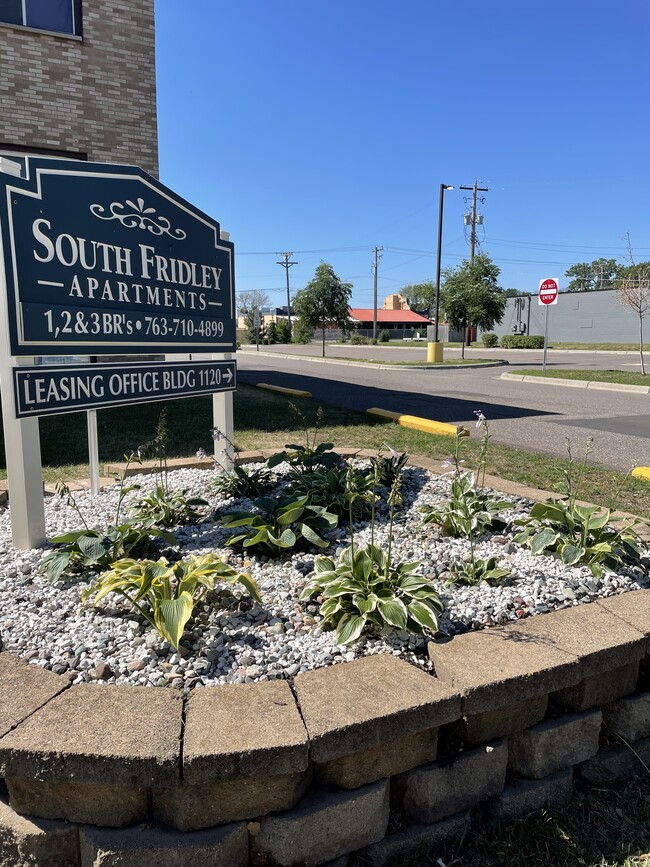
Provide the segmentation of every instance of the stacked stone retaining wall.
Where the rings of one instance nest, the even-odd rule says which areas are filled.
[[[99,685],[70,685],[65,679],[6,653],[0,654],[0,771],[6,788],[0,804],[0,865],[47,867],[181,867],[268,865],[348,865],[350,854],[361,852],[366,864],[382,867],[413,847],[431,847],[468,829],[474,811],[498,818],[519,817],[539,808],[557,808],[569,803],[575,778],[597,785],[617,783],[648,772],[650,761],[650,590],[642,590],[428,645],[435,676],[385,653],[299,675],[292,680],[196,689],[186,696],[170,689]]]

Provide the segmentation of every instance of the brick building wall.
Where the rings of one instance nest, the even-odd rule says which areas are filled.
[[[82,0],[82,38],[0,24],[0,55],[2,59],[0,78],[0,151],[17,147],[47,152],[64,152],[72,157],[80,155],[91,161],[137,164],[154,175],[158,174],[157,120],[156,109],[154,18],[154,0]]]

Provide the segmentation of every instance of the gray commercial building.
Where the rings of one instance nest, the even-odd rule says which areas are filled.
[[[549,341],[592,343],[633,343],[639,340],[639,318],[635,313],[618,301],[616,289],[571,293],[560,293],[557,304],[549,306]],[[544,334],[546,309],[539,304],[537,295],[508,298],[506,311],[501,324],[492,329],[499,337],[509,334]]]

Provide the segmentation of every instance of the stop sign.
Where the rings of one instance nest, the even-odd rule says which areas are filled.
[[[547,278],[539,281],[539,303],[543,305],[549,305],[556,304],[557,302],[559,287],[559,280],[556,278]]]

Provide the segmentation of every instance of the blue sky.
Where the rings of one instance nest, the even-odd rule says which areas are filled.
[[[481,248],[501,267],[501,286],[536,291],[540,277],[563,276],[570,264],[603,256],[625,259],[624,234],[630,232],[637,259],[650,259],[650,121],[647,114],[650,7],[646,0],[551,0],[538,4],[498,0],[490,4],[473,0],[402,0],[401,4],[381,0],[156,0],[157,60],[161,179],[221,222],[235,243],[237,290],[263,289],[276,305],[286,298],[284,271],[276,262],[281,251],[292,251],[298,263],[290,269],[292,291],[305,285],[321,260],[330,262],[340,277],[353,283],[353,304],[372,306],[372,247],[384,246],[379,272],[379,298],[409,283],[435,277],[439,183],[487,186]],[[456,265],[469,254],[463,224],[467,194],[456,189],[445,194],[443,268]]]

